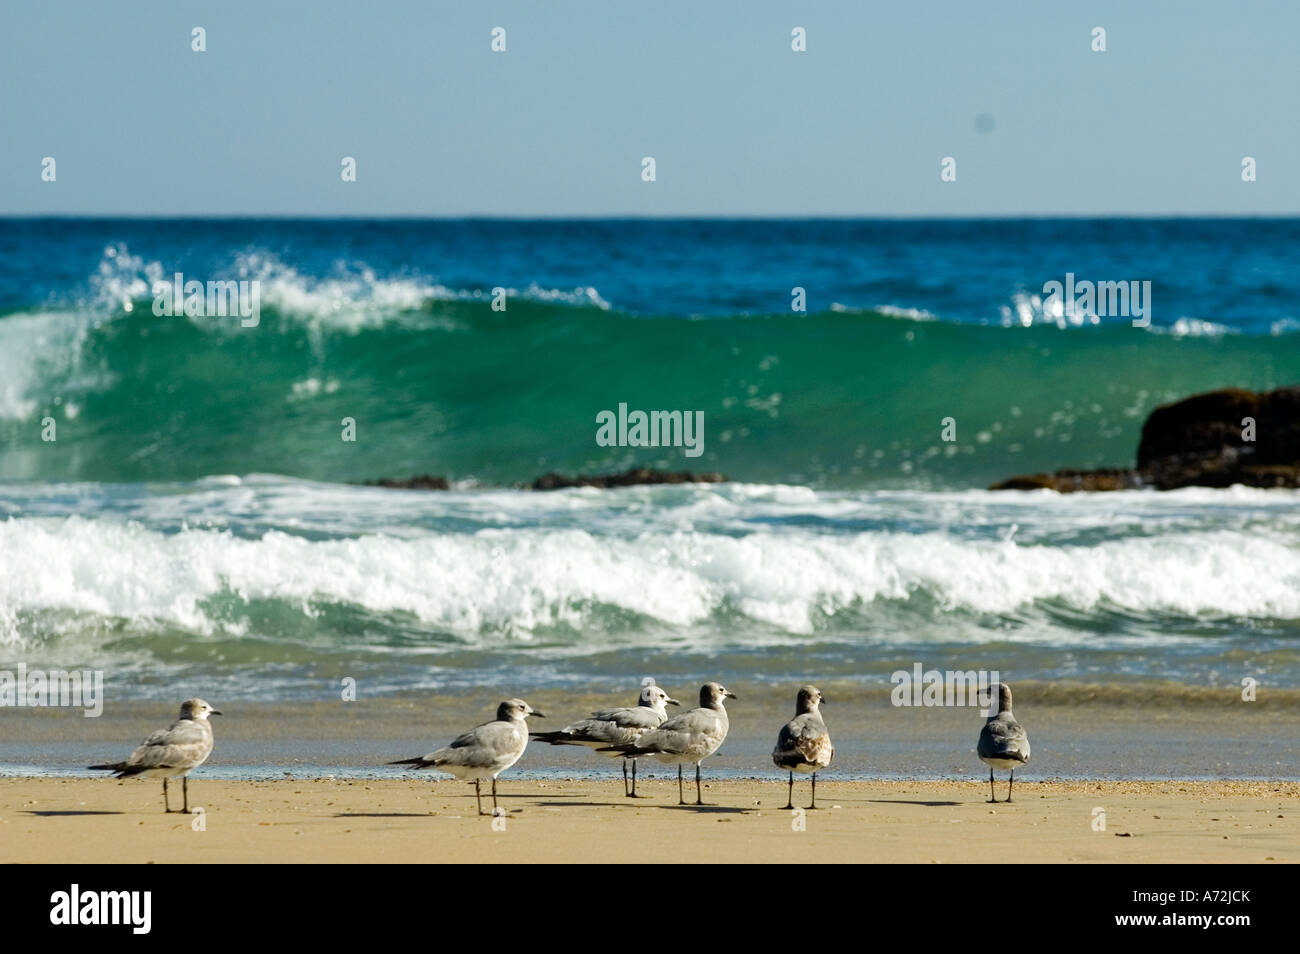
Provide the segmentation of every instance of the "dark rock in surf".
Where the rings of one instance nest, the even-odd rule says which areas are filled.
[[[1160,489],[1194,486],[1225,487],[1237,483],[1258,487],[1300,487],[1300,387],[1290,387],[1268,392],[1255,392],[1235,388],[1198,395],[1155,409],[1144,424],[1137,460],[1138,470],[1150,474],[1151,482]],[[1254,441],[1244,439],[1247,417],[1254,420]]]
[[[1236,484],[1268,488],[1300,488],[1300,385],[1262,393],[1234,388],[1200,394],[1154,409],[1144,424],[1138,449],[1136,469],[1064,470],[1049,474],[1021,475],[993,484],[990,489],[1052,489],[1061,492],[1114,490],[1146,487],[1167,490],[1190,486],[1225,487]]]
[[[364,482],[364,486],[375,486],[393,489],[431,490],[450,490],[450,482],[445,478],[437,475],[425,474],[408,478],[398,479],[386,478]]]
[[[991,490],[1026,490],[1051,489],[1062,493],[1080,491],[1105,491],[1141,488],[1144,484],[1140,474],[1134,470],[1116,468],[1093,470],[1069,470],[1018,476],[993,484]]]
[[[606,488],[642,485],[695,483],[724,483],[729,479],[719,473],[694,473],[686,471],[676,472],[659,471],[646,468],[635,468],[619,473],[604,475],[570,477],[552,472],[537,478],[530,487],[534,490],[551,490],[578,487],[591,487]]]

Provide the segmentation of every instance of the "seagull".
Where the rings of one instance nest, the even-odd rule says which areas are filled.
[[[580,745],[599,750],[605,745],[633,743],[646,731],[660,726],[667,718],[666,705],[680,706],[680,702],[671,698],[661,687],[652,684],[642,687],[637,706],[604,709],[592,713],[592,718],[581,720],[555,732],[530,732],[531,738],[555,745]],[[608,757],[622,757],[625,797],[641,797],[635,793],[636,773],[636,758],[625,753],[604,751]],[[631,787],[629,792],[627,762],[630,757],[632,764]]]
[[[496,778],[500,773],[515,764],[522,755],[528,743],[527,716],[546,717],[521,699],[515,698],[503,701],[498,706],[496,720],[481,724],[453,740],[449,745],[423,756],[387,763],[393,765],[413,765],[416,769],[435,768],[464,780],[474,779],[478,814],[483,816],[480,787],[481,780],[488,778],[492,780],[493,814],[497,812]]]
[[[834,751],[828,731],[819,710],[820,704],[824,701],[820,690],[807,684],[799,690],[797,697],[796,716],[782,727],[772,757],[776,766],[789,770],[789,789],[786,809],[792,809],[793,777],[794,772],[812,773],[812,799],[809,809],[815,809],[815,794],[816,772],[830,764]]]
[[[977,749],[978,758],[990,766],[990,803],[997,803],[993,786],[993,769],[1010,770],[1007,802],[1011,803],[1015,769],[1027,763],[1030,757],[1030,745],[1025,730],[1015,718],[1012,712],[1012,694],[1009,685],[1000,682],[998,713],[988,718],[980,734]]]
[[[724,698],[737,699],[735,695],[715,681],[702,685],[700,692],[700,706],[665,722],[656,728],[648,730],[633,742],[601,748],[596,751],[620,753],[632,757],[651,755],[666,764],[679,764],[679,804],[686,804],[683,792],[682,765],[693,762],[696,766],[697,798],[696,805],[703,805],[700,775],[700,763],[719,748],[728,733],[729,721],[723,702]]]
[[[204,762],[212,751],[214,741],[213,730],[207,718],[211,715],[222,715],[204,700],[195,698],[182,703],[178,720],[165,729],[153,732],[122,762],[88,766],[92,770],[113,771],[118,779],[140,775],[152,778],[162,777],[163,783],[165,813],[171,813],[168,797],[168,779],[178,776],[182,777],[183,795],[182,813],[188,813],[188,774]]]

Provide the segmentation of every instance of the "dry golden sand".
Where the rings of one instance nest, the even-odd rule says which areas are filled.
[[[192,803],[205,806],[205,831],[193,831],[193,817],[161,812],[161,783],[152,780],[0,778],[0,862],[719,862],[1197,862],[1278,863],[1300,861],[1300,782],[1026,782],[1017,785],[1013,804],[987,804],[987,782],[820,782],[817,811],[805,813],[806,831],[795,831],[784,782],[739,780],[710,783],[705,792],[711,808],[677,807],[675,779],[641,780],[647,799],[624,799],[620,782],[501,780],[501,803],[508,811],[504,831],[493,831],[492,819],[475,816],[472,786],[451,779],[211,781],[197,775],[191,786]],[[1105,831],[1093,831],[1093,809],[1105,809]],[[807,779],[796,783],[795,804],[807,804]]]

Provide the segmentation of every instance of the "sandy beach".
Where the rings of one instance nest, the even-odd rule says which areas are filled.
[[[374,780],[194,781],[191,802],[204,808],[203,816],[164,815],[158,782],[68,779],[0,779],[0,861],[21,863],[278,862],[821,862],[951,863],[1064,862],[1284,863],[1300,861],[1300,782],[1027,782],[1016,787],[1014,803],[987,804],[987,785],[974,782],[828,782],[818,785],[818,810],[797,815],[784,809],[784,783],[741,779],[708,783],[705,808],[677,806],[675,777],[642,779],[643,800],[624,799],[620,782],[503,780],[499,787],[505,824],[476,816],[471,785],[432,777]],[[796,786],[795,805],[808,803],[806,780]],[[1094,808],[1105,809],[1105,831],[1094,830]]]
[[[826,716],[837,748],[835,762],[818,780],[818,810],[797,817],[785,809],[786,781],[771,765],[771,745],[792,704],[787,686],[738,683],[727,741],[705,764],[706,807],[678,806],[675,769],[641,759],[637,801],[624,798],[618,763],[577,747],[534,743],[498,783],[505,831],[475,812],[472,786],[437,773],[416,773],[383,763],[428,751],[492,714],[481,692],[284,704],[221,700],[213,756],[191,776],[191,805],[204,808],[202,818],[163,814],[160,782],[91,777],[84,766],[120,757],[150,730],[174,718],[172,706],[144,700],[114,702],[96,719],[74,710],[8,709],[0,721],[0,749],[9,778],[0,778],[0,862],[598,862],[787,861],[932,863],[1067,862],[1283,863],[1300,861],[1300,780],[1296,780],[1292,741],[1300,729],[1300,700],[1293,691],[1270,691],[1251,704],[1237,692],[1152,684],[1128,687],[1022,683],[1016,705],[1034,743],[1034,758],[1017,779],[1013,804],[988,804],[987,772],[973,752],[982,720],[975,709],[892,707],[886,691],[831,681]],[[549,716],[538,727],[556,726],[627,694],[611,690],[587,694],[540,688],[526,695]],[[795,805],[807,805],[808,779],[796,781]],[[1094,830],[1095,809],[1104,810],[1105,830]],[[1006,796],[1006,773],[998,773],[997,797]]]

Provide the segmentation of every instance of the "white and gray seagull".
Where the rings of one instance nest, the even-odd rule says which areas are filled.
[[[1010,771],[1007,803],[1011,802],[1015,769],[1027,763],[1030,757],[1030,744],[1025,730],[1015,718],[1012,712],[1012,694],[1009,685],[1000,682],[998,710],[996,714],[990,715],[980,733],[977,750],[978,757],[990,767],[990,803],[996,803],[993,775],[994,768]]]
[[[153,732],[122,762],[88,766],[92,770],[102,770],[114,772],[117,778],[140,776],[163,779],[165,812],[171,813],[168,797],[168,779],[181,776],[183,786],[183,813],[188,813],[188,774],[209,758],[215,740],[208,716],[223,714],[203,700],[195,698],[182,703],[178,720],[170,724],[168,728]]]
[[[498,706],[496,720],[481,724],[458,737],[446,746],[424,756],[387,763],[393,765],[411,765],[418,769],[433,768],[450,774],[459,779],[474,781],[478,813],[484,816],[481,803],[481,780],[492,779],[493,814],[497,808],[496,780],[498,775],[515,764],[525,751],[528,740],[527,717],[545,718],[544,714],[535,710],[520,698],[504,700]]]
[[[656,728],[645,731],[633,742],[601,748],[596,751],[621,753],[631,757],[645,755],[652,756],[666,764],[679,764],[679,804],[686,804],[683,792],[682,765],[693,762],[696,767],[697,799],[696,805],[703,805],[700,772],[700,762],[717,750],[726,738],[729,728],[728,716],[723,703],[724,698],[737,699],[735,695],[716,682],[708,682],[701,687],[699,707],[666,721]]]
[[[797,697],[796,716],[781,728],[772,756],[775,765],[789,771],[789,789],[786,809],[792,809],[793,773],[798,772],[804,774],[811,773],[812,788],[810,809],[815,809],[815,795],[816,773],[830,764],[834,754],[834,749],[819,708],[824,700],[821,691],[814,686],[807,685],[800,688]]]
[[[604,747],[634,742],[646,731],[660,726],[667,718],[666,705],[680,706],[680,702],[669,697],[666,691],[652,683],[643,687],[640,692],[637,705],[599,710],[592,713],[590,718],[577,721],[558,731],[529,733],[533,739],[555,745],[579,745],[598,750],[607,757],[622,758],[625,797],[639,797],[636,792],[636,758],[628,753],[604,750]],[[632,765],[631,786],[629,791],[627,762],[630,758]]]

